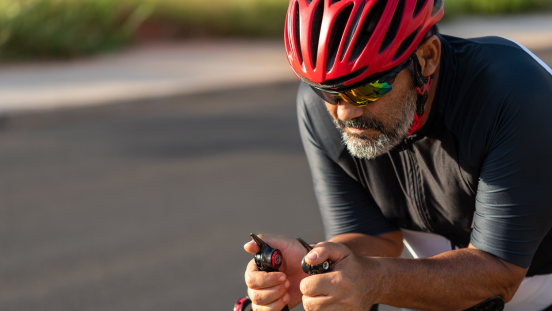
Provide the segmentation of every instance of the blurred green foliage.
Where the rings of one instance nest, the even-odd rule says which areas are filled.
[[[136,0],[156,7],[151,19],[177,25],[180,33],[188,36],[203,35],[238,36],[278,36],[283,35],[283,25],[289,0],[184,0]]]
[[[472,14],[501,14],[510,13],[529,12],[552,11],[552,0],[444,0],[445,6],[445,17],[449,18],[461,15]]]
[[[288,0],[79,0],[0,0],[0,59],[8,59],[66,57],[88,54],[120,47],[148,32],[154,37],[226,36],[273,37],[282,36]],[[552,0],[445,0],[445,19],[466,14],[495,14],[534,11],[552,11]]]
[[[91,53],[123,45],[129,42],[132,37],[131,16],[123,8],[120,2],[111,0],[0,0],[0,58],[56,57],[65,57]]]

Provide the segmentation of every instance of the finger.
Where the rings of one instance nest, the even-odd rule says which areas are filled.
[[[284,296],[277,300],[267,305],[256,305],[254,302],[252,305],[254,311],[281,311],[288,302],[290,298],[290,296],[287,292]]]
[[[341,273],[335,272],[331,272],[329,273],[316,275],[305,278],[301,281],[300,286],[300,290],[303,295],[308,297],[327,296],[334,292],[339,285],[341,278]]]
[[[248,288],[255,289],[260,289],[273,287],[282,284],[286,279],[286,275],[281,272],[269,272],[271,273],[260,271],[258,270],[254,260],[251,260],[248,265],[246,269],[245,276],[245,281]]]
[[[247,253],[255,254],[259,252],[260,251],[260,247],[252,240],[252,241],[247,242],[244,246],[245,251],[249,252]]]
[[[340,243],[323,242],[318,244],[305,256],[305,260],[308,264],[313,265],[320,264],[329,259],[333,263],[337,262],[350,255],[351,253],[350,249],[344,245]]]
[[[303,296],[303,306],[306,311],[319,310],[333,310],[332,307],[335,307],[333,303],[333,301],[331,297],[322,296],[314,297],[309,297]]]
[[[274,287],[258,290],[248,289],[248,295],[253,303],[260,305],[268,305],[282,298],[286,293],[290,285],[290,281],[286,281],[282,284],[278,285]]]

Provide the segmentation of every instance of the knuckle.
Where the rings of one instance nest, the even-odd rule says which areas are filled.
[[[255,304],[259,305],[263,303],[263,295],[260,291],[254,290],[250,290],[249,292],[249,296],[252,302]]]
[[[254,294],[255,290],[253,290],[249,288],[248,287],[247,294],[247,295],[252,302],[254,305],[255,303]]]
[[[253,278],[250,273],[246,273],[245,276],[245,281],[246,285],[250,288],[254,286]]]
[[[272,303],[274,304],[265,305],[259,304],[253,304],[253,311],[279,311],[283,308],[283,304],[281,307],[276,303]]]
[[[308,281],[309,280],[305,279],[300,283],[300,290],[303,295],[307,295],[308,296],[310,286]]]
[[[345,297],[342,301],[343,306],[344,304],[345,309],[351,309],[355,306],[354,299],[351,298],[353,297]]]
[[[266,306],[258,306],[258,308],[254,311],[281,311],[276,309],[277,308],[273,308]]]
[[[322,307],[317,304],[315,299],[311,298],[306,298],[308,299],[303,299],[303,306],[306,311],[317,311],[322,310]]]
[[[311,299],[303,297],[303,306],[306,311],[312,311],[314,310],[312,306]]]
[[[337,286],[342,283],[342,277],[341,273],[336,273],[330,280],[329,282],[331,286]]]
[[[335,288],[339,288],[336,286],[341,286],[341,277],[339,273],[334,273],[331,275],[332,276],[325,279],[325,280],[328,286]]]

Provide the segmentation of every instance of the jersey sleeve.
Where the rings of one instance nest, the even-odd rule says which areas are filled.
[[[339,134],[322,100],[317,97],[308,86],[303,83],[299,90],[297,99],[298,117],[300,132],[303,144],[311,170],[315,193],[326,231],[326,238],[329,239],[337,235],[347,233],[361,233],[375,236],[398,230],[385,217],[367,190],[358,182],[349,175],[344,170],[337,162],[340,155],[344,150]]]
[[[517,54],[508,67],[495,67],[489,68],[488,82],[486,87],[495,88],[496,92],[482,92],[474,95],[487,94],[485,107],[480,112],[480,121],[473,127],[471,147],[477,150],[483,150],[480,176],[476,198],[476,210],[471,242],[475,247],[521,267],[528,268],[539,246],[552,227],[552,141],[550,116],[552,116],[552,73],[531,58],[521,57]],[[516,72],[515,77],[506,70]]]

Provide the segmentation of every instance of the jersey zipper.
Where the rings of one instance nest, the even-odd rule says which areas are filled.
[[[431,232],[431,227],[428,213],[427,209],[421,198],[421,194],[423,190],[418,179],[416,175],[417,166],[417,162],[414,156],[414,150],[411,139],[405,139],[406,150],[403,145],[403,149],[408,155],[408,159],[411,167],[410,178],[412,182],[414,191],[414,199],[417,211],[419,216],[422,221],[423,229]]]

